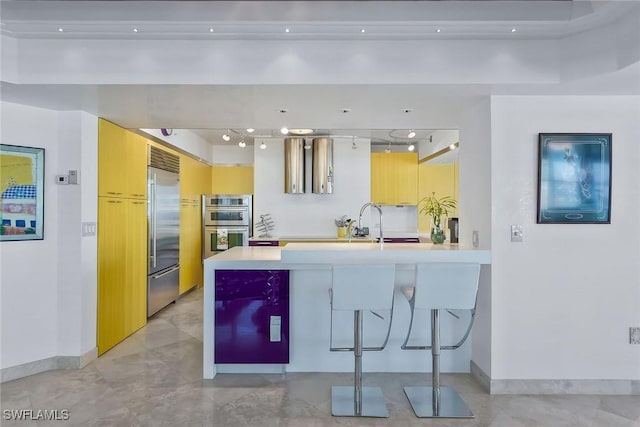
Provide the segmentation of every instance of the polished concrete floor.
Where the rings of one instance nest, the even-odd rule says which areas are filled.
[[[341,426],[478,426],[505,427],[539,426],[560,427],[565,426],[640,427],[640,396],[555,395],[551,396],[527,395],[490,396],[467,374],[446,374],[442,376],[442,383],[456,387],[477,417],[466,420],[433,420],[416,418],[402,390],[403,385],[426,384],[431,380],[428,375],[402,374],[365,374],[365,385],[376,385],[382,388],[390,413],[389,419],[334,418],[330,414],[330,390],[332,385],[349,385],[352,378],[347,374],[289,373],[285,375],[219,375],[213,380],[202,380],[202,290],[196,290],[154,317],[144,328],[81,370],[62,370],[46,372],[0,385],[2,414],[0,420],[2,426],[78,425],[85,426],[205,426],[226,427],[250,426],[263,427],[276,426],[307,427],[332,425]],[[7,421],[5,410],[68,410],[69,421]]]

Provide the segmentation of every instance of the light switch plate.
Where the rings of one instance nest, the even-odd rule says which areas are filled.
[[[523,240],[523,226],[521,225],[511,225],[511,242],[522,242]]]
[[[82,222],[82,236],[94,236],[96,235],[97,227],[96,222]]]
[[[479,247],[479,234],[478,230],[473,230],[472,235],[472,244],[475,248]]]
[[[640,327],[630,327],[629,330],[629,338],[630,344],[640,344]]]

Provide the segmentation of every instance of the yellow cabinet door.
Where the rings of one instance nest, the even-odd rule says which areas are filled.
[[[146,139],[132,132],[100,118],[98,132],[98,188],[100,196],[115,197],[137,198],[142,199],[146,198],[147,167],[147,148]]]
[[[416,153],[371,153],[371,200],[375,203],[387,205],[415,205],[417,202],[417,177],[418,157]]]
[[[211,183],[212,189],[212,193],[217,194],[253,194],[254,186],[253,182],[254,176],[253,166],[212,166],[212,179]]]
[[[180,295],[196,286],[202,286],[202,263],[201,240],[202,231],[201,224],[201,215],[200,204],[198,200],[186,201],[181,202],[180,215],[180,283],[179,290]]]
[[[98,355],[102,354],[146,324],[146,244],[146,202],[138,200],[119,198],[99,197],[98,216],[98,292],[97,333]]]
[[[97,319],[97,335],[98,355],[102,354],[123,339],[125,328],[123,320],[125,296],[123,292],[125,283],[127,279],[125,267],[126,233],[117,231],[121,226],[122,219],[127,213],[127,207],[126,200],[114,198],[99,197],[98,220],[98,296]]]
[[[433,193],[439,198],[446,196],[452,196],[457,202],[458,198],[458,164],[423,164],[419,166],[419,198],[421,199]],[[430,231],[430,217],[419,214],[419,219],[418,224],[420,232],[426,232]],[[457,217],[457,208],[451,216]],[[419,205],[418,210],[423,206]]]
[[[125,267],[127,276],[125,297],[125,337],[131,334],[145,325],[147,317],[147,263],[148,257],[147,252],[148,248],[147,229],[147,206],[146,201],[136,200],[127,200],[127,204],[126,253]]]

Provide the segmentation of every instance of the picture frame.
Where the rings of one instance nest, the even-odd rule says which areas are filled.
[[[0,144],[0,242],[7,241],[42,240],[44,236],[44,148],[38,148]]]
[[[610,224],[611,217],[612,133],[539,133],[538,144],[538,173],[537,224]]]

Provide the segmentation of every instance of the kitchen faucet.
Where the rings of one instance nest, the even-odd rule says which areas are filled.
[[[382,218],[383,214],[380,206],[371,202],[368,202],[363,205],[360,210],[358,224],[358,228],[361,229],[362,227],[362,216],[365,209],[370,206],[377,209],[379,213],[379,235],[380,249],[382,249],[384,241],[383,234],[383,223]]]

